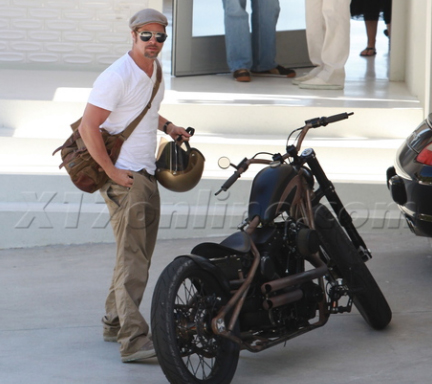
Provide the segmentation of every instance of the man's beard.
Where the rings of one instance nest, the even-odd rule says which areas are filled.
[[[145,50],[144,53],[144,57],[145,57],[149,59],[153,59],[157,58],[158,54],[159,56],[160,50],[155,51],[151,51]]]

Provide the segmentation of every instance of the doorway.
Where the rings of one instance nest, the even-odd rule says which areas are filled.
[[[224,33],[224,17],[222,0],[173,0],[173,33],[171,73],[175,76],[185,76],[221,73],[229,72],[226,60]],[[306,67],[311,65],[308,55],[305,31],[304,3],[297,0],[280,0],[281,11],[279,17],[277,27],[277,54],[276,61],[281,65],[288,67]],[[250,15],[250,5],[248,4],[248,10]]]

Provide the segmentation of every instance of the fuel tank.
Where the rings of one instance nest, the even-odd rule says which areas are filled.
[[[291,190],[283,202],[281,200],[284,192],[288,184],[297,174],[296,170],[289,164],[281,164],[275,167],[271,166],[262,169],[255,177],[252,184],[249,202],[248,213],[248,219],[252,220],[255,216],[259,216],[262,223],[265,224],[271,221],[280,213],[289,209],[290,205],[295,193],[296,187]],[[280,202],[282,203],[282,207],[278,211],[278,207]]]

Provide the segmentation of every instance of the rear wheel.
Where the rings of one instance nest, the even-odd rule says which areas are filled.
[[[325,206],[318,204],[315,208],[315,221],[316,229],[319,235],[321,245],[325,258],[329,258],[335,264],[338,271],[345,281],[350,291],[354,304],[368,324],[373,328],[379,330],[387,326],[391,320],[392,316],[391,310],[386,300],[374,278],[363,261],[360,255],[347,235],[336,219]]]
[[[214,334],[211,328],[211,320],[228,299],[214,276],[201,268],[196,262],[186,256],[176,259],[166,267],[159,278],[154,292],[152,306],[152,328],[153,340],[159,362],[163,371],[170,383],[202,383],[207,384],[230,383],[236,371],[239,355],[239,346],[230,340]]]

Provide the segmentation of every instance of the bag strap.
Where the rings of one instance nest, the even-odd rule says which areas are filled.
[[[158,91],[162,78],[162,70],[159,62],[157,59],[155,60],[157,67],[157,72],[156,81],[154,85],[151,97],[148,103],[143,110],[128,126],[121,134],[121,135],[125,141],[130,135],[131,135],[133,131],[151,107],[152,102]]]
[[[162,71],[161,66],[157,58],[155,61],[157,66],[157,70],[156,81],[153,88],[151,97],[149,101],[141,113],[129,124],[125,130],[121,132],[121,137],[125,140],[131,135],[133,131],[151,107],[152,102],[157,93],[159,89],[160,84],[162,80]],[[77,132],[78,128],[81,123],[82,118],[81,118],[75,122],[70,125],[74,133]],[[74,135],[77,142],[81,139],[79,134]],[[78,147],[85,147],[83,143],[78,143]]]
[[[153,88],[151,97],[149,101],[143,110],[128,126],[123,132],[121,132],[120,136],[124,141],[131,135],[133,131],[151,107],[152,102],[157,93],[159,89],[160,84],[162,80],[162,71],[161,66],[158,60],[156,59],[157,70],[156,81]],[[85,149],[85,145],[82,139],[78,130],[82,120],[82,117],[70,125],[72,129],[73,133],[65,143],[54,151],[52,155],[75,142],[76,142],[78,150],[82,150]]]

